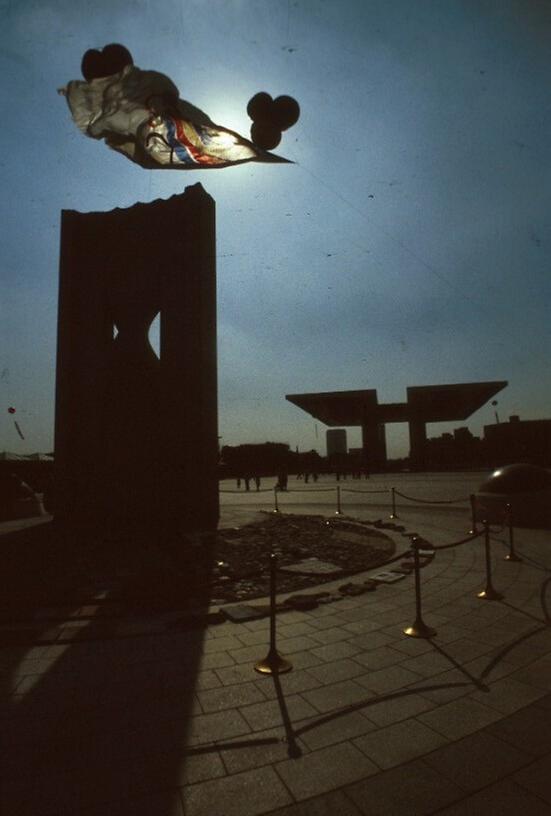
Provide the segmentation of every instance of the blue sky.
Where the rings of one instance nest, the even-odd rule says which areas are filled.
[[[219,426],[223,444],[271,440],[325,452],[324,427],[284,400],[285,393],[376,387],[381,402],[404,400],[406,386],[505,378],[511,384],[498,396],[500,417],[550,417],[551,285],[550,167],[551,3],[535,0],[338,0],[166,0],[1,2],[0,55],[5,100],[1,144],[3,242],[0,249],[0,448],[22,453],[52,450],[60,210],[106,210],[173,195],[199,180],[217,202],[219,378]],[[293,166],[249,164],[217,171],[159,172],[144,170],[76,130],[57,88],[79,77],[82,52],[112,42],[124,42],[139,67],[158,70],[172,77],[182,96],[206,111],[214,121],[248,135],[247,101],[258,91],[295,96],[301,106],[301,117],[276,150],[296,162]],[[388,427],[389,455],[407,454],[406,427]],[[467,423],[476,434],[493,419],[493,407],[485,406]],[[20,441],[7,408],[12,404],[26,439]],[[428,427],[431,435],[450,429],[445,424]],[[359,432],[352,431],[348,443],[359,444]]]

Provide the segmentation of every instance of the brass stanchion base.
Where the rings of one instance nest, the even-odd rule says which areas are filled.
[[[281,656],[276,650],[270,651],[265,659],[257,662],[254,667],[255,671],[264,674],[269,674],[269,675],[285,673],[293,669],[292,663]]]
[[[515,553],[508,553],[504,558],[505,561],[516,562],[522,562],[523,560],[522,558]]]
[[[488,587],[476,594],[479,599],[492,600],[500,600],[504,598],[503,594],[499,593],[492,587]]]
[[[278,509],[273,509],[271,512],[275,514],[281,513],[280,512],[280,510]]]
[[[335,515],[342,515],[342,511],[340,510],[336,510],[335,513]]]
[[[422,620],[416,620],[412,626],[406,627],[403,631],[404,634],[410,637],[423,638],[430,638],[436,636],[437,632],[433,629],[425,624]]]

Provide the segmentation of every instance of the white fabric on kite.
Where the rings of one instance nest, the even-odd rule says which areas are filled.
[[[232,131],[216,125],[203,113],[179,98],[178,89],[168,77],[155,71],[143,71],[133,65],[128,65],[119,73],[89,81],[71,81],[59,92],[65,95],[74,121],[81,131],[92,138],[104,138],[108,145],[146,168],[169,168],[188,169],[202,167],[220,167],[252,160],[276,162],[285,160],[260,148]]]

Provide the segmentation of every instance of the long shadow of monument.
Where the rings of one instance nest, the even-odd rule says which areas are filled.
[[[83,619],[63,622],[52,616],[76,610],[83,577],[82,563],[56,542],[52,523],[2,538],[4,551],[22,550],[26,556],[26,569],[13,576],[16,559],[12,559],[10,590],[2,602],[3,616],[11,618],[11,646],[5,635],[0,657],[7,696],[2,708],[3,812],[17,814],[81,813],[97,805],[98,812],[142,812],[135,809],[142,806],[159,815],[172,813],[179,785],[201,778],[214,759],[210,756],[186,759],[186,745],[193,744],[192,715],[198,711],[195,691],[203,644],[204,629],[154,631],[160,614],[148,615],[154,595],[149,594],[146,609],[136,595],[133,621],[141,614],[146,621],[135,627],[139,633],[132,637],[130,624],[124,617]],[[194,589],[194,612],[199,615],[208,607],[209,596],[207,575],[202,586]],[[116,593],[104,592],[105,606],[125,594],[128,605],[134,584],[119,582]],[[48,611],[52,617],[36,618],[40,609]]]

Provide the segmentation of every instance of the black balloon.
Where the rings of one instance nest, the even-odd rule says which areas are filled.
[[[267,92],[260,92],[252,97],[247,106],[247,112],[250,118],[255,122],[270,122],[273,105],[273,99]]]
[[[270,150],[278,146],[281,140],[281,131],[276,127],[268,123],[256,121],[251,125],[251,139],[254,144],[263,149]]]
[[[85,80],[89,82],[94,79],[113,75],[122,71],[125,66],[134,64],[130,51],[120,44],[110,44],[105,46],[102,50],[94,49],[90,49],[85,52],[81,64],[81,70]]]
[[[247,106],[248,115],[253,121],[251,128],[251,140],[259,147],[270,150],[277,146],[281,140],[281,131],[291,127],[299,119],[300,109],[296,100],[289,96],[279,96],[274,100],[267,92],[260,92],[251,98]]]
[[[295,99],[289,96],[283,95],[276,98],[273,103],[272,110],[272,122],[281,130],[286,130],[298,121],[300,114],[300,108]]]

